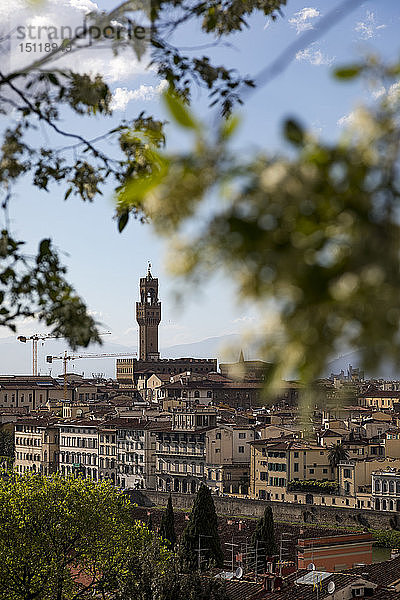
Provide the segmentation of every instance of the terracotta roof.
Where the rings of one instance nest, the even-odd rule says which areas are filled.
[[[316,600],[316,589],[314,585],[308,585],[301,583],[296,583],[303,575],[314,573],[318,573],[318,571],[299,570],[283,580],[283,585],[280,592],[269,592],[263,597],[267,600],[279,597],[279,600]],[[318,584],[319,598],[324,599],[331,596],[328,592],[328,587],[329,583],[334,582],[336,592],[353,584],[364,581],[370,581],[365,577],[353,574],[347,573],[332,573]]]
[[[240,580],[233,580],[229,581],[226,581],[225,586],[226,592],[230,600],[255,600],[259,598],[265,598],[267,593],[263,588],[262,584]]]
[[[356,568],[348,570],[349,573],[361,575],[380,586],[385,587],[392,585],[400,580],[400,556],[393,559]]]
[[[340,433],[330,429],[328,429],[319,435],[322,437],[342,437],[344,436]]]

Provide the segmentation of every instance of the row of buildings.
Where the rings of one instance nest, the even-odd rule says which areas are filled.
[[[307,417],[298,407],[302,389],[298,382],[284,382],[267,408],[261,394],[271,366],[261,361],[245,361],[242,352],[237,363],[217,365],[217,360],[192,358],[161,359],[158,348],[158,328],[161,318],[161,303],[158,297],[158,281],[149,271],[140,281],[140,301],[135,305],[139,329],[139,358],[117,359],[115,380],[98,380],[67,374],[60,378],[0,376],[0,425],[15,432],[15,472],[33,471],[48,474],[56,471],[90,477],[96,480],[107,478],[118,487],[194,493],[203,482],[215,492],[271,501],[396,511],[400,508],[400,392],[395,382],[369,381],[356,369],[316,382]]]

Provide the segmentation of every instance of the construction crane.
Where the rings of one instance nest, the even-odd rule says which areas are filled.
[[[59,336],[52,334],[34,334],[30,336],[18,336],[17,339],[19,341],[25,343],[32,340],[32,372],[33,376],[38,376],[38,341],[40,340],[44,341],[51,338],[66,339]],[[107,335],[112,333],[107,331],[99,334],[100,335]]]
[[[85,354],[69,355],[67,351],[65,351],[64,355],[58,356],[54,356],[48,355],[46,358],[46,362],[51,363],[55,360],[63,360],[64,366],[64,392],[63,397],[65,402],[67,399],[67,364],[69,360],[84,359],[104,358],[113,357],[129,357],[138,355],[136,352],[126,353],[113,353],[91,354]]]

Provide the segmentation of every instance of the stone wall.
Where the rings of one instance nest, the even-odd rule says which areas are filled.
[[[333,526],[369,528],[376,529],[400,529],[400,521],[398,513],[356,509],[352,508],[339,508],[308,505],[280,502],[271,502],[275,520],[296,523],[304,523]],[[214,496],[216,510],[219,515],[251,517],[261,517],[266,505],[266,501],[239,498]],[[163,492],[146,491],[140,492],[133,491],[129,493],[131,500],[141,506],[165,506],[168,499],[169,493]],[[172,493],[173,504],[176,509],[191,510],[194,499],[193,495]]]

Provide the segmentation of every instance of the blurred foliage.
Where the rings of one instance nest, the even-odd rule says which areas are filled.
[[[8,208],[16,181],[22,176],[32,176],[32,184],[40,190],[51,192],[51,184],[66,184],[65,201],[73,194],[85,201],[93,201],[107,182],[113,182],[116,189],[135,179],[154,174],[157,150],[164,144],[163,122],[142,113],[130,121],[121,121],[119,125],[92,139],[64,126],[65,109],[85,118],[107,118],[111,113],[111,91],[101,76],[76,72],[73,68],[61,68],[54,62],[63,56],[68,45],[71,66],[75,64],[74,55],[90,44],[92,51],[97,43],[103,48],[107,42],[115,54],[125,51],[133,51],[133,60],[149,60],[149,67],[168,83],[169,88],[189,100],[193,86],[207,88],[211,104],[217,104],[221,113],[228,114],[236,103],[241,102],[242,91],[254,84],[235,70],[212,64],[210,57],[194,48],[189,56],[170,44],[174,32],[190,21],[194,21],[202,33],[212,35],[211,47],[217,44],[219,39],[248,27],[248,19],[257,11],[275,20],[287,0],[227,0],[223,2],[183,0],[159,0],[150,3],[139,0],[118,3],[110,11],[93,11],[85,17],[85,27],[112,28],[116,33],[114,39],[87,39],[80,34],[19,70],[7,73],[0,70],[0,115],[8,115],[11,125],[4,131],[0,154],[0,198],[5,223],[0,244],[0,323],[14,331],[19,317],[34,317],[51,327],[52,333],[65,337],[73,348],[93,342],[101,343],[95,322],[89,314],[84,303],[64,279],[65,270],[49,240],[42,240],[38,255],[32,258],[23,253],[23,242],[15,240],[8,221]],[[138,24],[138,11],[147,13],[151,26],[144,29],[145,36],[130,35]],[[125,227],[132,212],[138,215],[133,206],[118,213],[118,227],[120,231]],[[0,43],[0,50],[7,52],[7,35]],[[68,140],[69,145],[60,147],[59,140]],[[53,134],[50,142],[48,132]]]
[[[170,266],[174,273],[188,278],[192,282],[199,281],[221,268],[236,285],[238,298],[255,302],[266,316],[256,334],[266,341],[259,346],[263,356],[275,364],[274,381],[296,374],[306,383],[320,375],[330,357],[345,348],[359,348],[363,367],[376,369],[388,358],[400,364],[400,309],[398,300],[400,287],[399,244],[400,240],[399,165],[400,121],[399,64],[385,65],[372,56],[363,63],[336,70],[337,79],[350,80],[363,74],[376,91],[377,101],[369,106],[360,106],[351,114],[351,123],[337,142],[325,143],[306,132],[295,119],[287,119],[282,132],[292,148],[286,157],[230,149],[230,143],[239,121],[232,117],[209,129],[200,123],[177,96],[169,95],[166,100],[172,119],[193,136],[193,148],[187,152],[172,154],[156,152],[153,172],[122,187],[117,198],[117,212],[133,211],[151,220],[157,232],[171,240]]]

